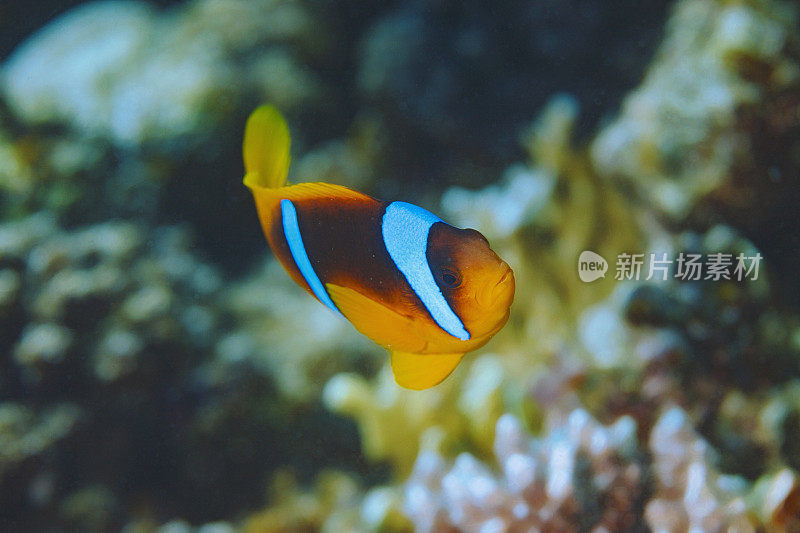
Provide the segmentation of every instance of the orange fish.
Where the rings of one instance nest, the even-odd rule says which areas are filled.
[[[253,193],[260,221],[271,249],[293,280],[334,312],[343,315],[360,332],[391,352],[391,365],[397,384],[417,391],[437,385],[453,371],[465,353],[481,347],[506,324],[516,285],[512,269],[492,251],[488,242],[478,231],[450,226],[425,209],[406,202],[384,202],[342,186],[323,183],[288,184],[290,136],[285,120],[275,108],[263,105],[254,111],[246,123],[243,151],[246,172],[244,183]]]

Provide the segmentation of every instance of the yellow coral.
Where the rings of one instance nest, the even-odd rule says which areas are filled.
[[[273,505],[248,517],[242,527],[243,533],[280,533],[311,532],[336,533],[348,531],[382,531],[386,533],[398,533],[410,531],[410,525],[400,511],[401,495],[399,490],[386,487],[374,488],[365,494],[361,493],[356,482],[347,474],[333,470],[321,473],[311,491],[304,491],[299,488],[293,474],[282,472],[276,475],[271,486]]]
[[[373,461],[388,460],[400,476],[410,471],[421,443],[452,453],[467,448],[489,454],[494,436],[494,424],[503,411],[503,387],[505,380],[504,370],[497,357],[485,355],[467,365],[469,371],[458,369],[452,377],[433,389],[418,391],[402,389],[395,384],[388,366],[384,368],[374,384],[355,374],[339,374],[329,381],[324,390],[323,399],[329,409],[354,417],[358,421],[364,454]]]

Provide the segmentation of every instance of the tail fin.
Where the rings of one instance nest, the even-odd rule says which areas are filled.
[[[246,123],[243,146],[243,155],[246,174],[244,178],[244,184],[250,188],[275,188],[282,187],[286,182],[290,161],[290,135],[286,122],[280,112],[271,105],[262,105],[252,112]]]

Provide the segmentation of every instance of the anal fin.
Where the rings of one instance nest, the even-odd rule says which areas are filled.
[[[435,386],[444,380],[458,365],[464,354],[460,353],[452,354],[422,354],[393,351],[391,357],[391,365],[397,384],[405,388],[416,390],[422,390]]]

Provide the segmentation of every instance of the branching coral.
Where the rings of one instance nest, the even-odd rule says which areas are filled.
[[[584,411],[576,410],[553,427],[544,438],[531,441],[516,418],[507,414],[498,420],[494,448],[500,475],[469,454],[462,454],[451,464],[435,451],[421,452],[406,488],[405,509],[414,522],[417,531],[528,531],[532,529],[554,531],[578,528],[614,531],[635,529],[639,523],[645,485],[644,467],[636,456],[637,448],[634,422],[628,418],[622,418],[614,426],[602,427]]]
[[[621,114],[595,138],[591,150],[593,163],[603,177],[621,179],[661,216],[675,222],[707,228],[721,219],[736,228],[763,250],[783,279],[783,299],[796,305],[800,300],[800,290],[793,272],[798,261],[798,230],[794,214],[798,199],[800,168],[796,154],[800,148],[800,36],[796,31],[800,14],[795,3],[772,0],[745,2],[724,2],[713,0],[687,0],[677,3],[661,47],[642,84],[626,98]]]
[[[302,292],[289,278],[277,262],[270,262],[265,268],[251,277],[229,287],[225,292],[226,306],[234,317],[238,326],[236,336],[224,339],[225,346],[239,346],[241,350],[228,351],[231,355],[265,370],[275,377],[277,386],[286,397],[304,401],[319,398],[324,383],[337,372],[359,367],[366,373],[372,373],[383,355],[379,349],[354,330],[350,324]]]
[[[747,520],[745,503],[742,498],[744,486],[740,479],[721,477],[713,466],[714,452],[707,442],[698,437],[686,415],[679,408],[668,408],[657,421],[650,434],[649,444],[653,457],[653,474],[655,486],[653,497],[647,504],[645,515],[649,526],[655,531],[673,531],[696,528],[707,531],[714,531],[732,527],[738,531],[754,531],[754,526]]]
[[[754,487],[740,477],[721,475],[716,466],[718,458],[711,446],[697,435],[683,410],[667,406],[653,427],[644,454],[637,438],[637,426],[630,417],[622,417],[610,426],[602,426],[582,409],[575,409],[564,418],[554,417],[542,438],[530,438],[515,417],[506,414],[498,420],[494,449],[498,471],[465,452],[451,463],[438,452],[429,449],[420,454],[405,489],[405,509],[418,531],[531,531],[564,531],[568,530],[625,531],[648,529],[661,532],[690,530],[755,532],[759,526],[782,532],[796,527],[797,496],[800,491],[796,474],[787,468],[764,478]]]
[[[495,247],[514,269],[517,277],[526,282],[518,284],[511,325],[522,338],[518,340],[535,359],[545,358],[566,347],[578,315],[584,308],[605,296],[613,285],[611,277],[591,285],[582,283],[577,276],[578,256],[582,250],[591,250],[611,258],[623,251],[643,246],[644,239],[636,224],[635,211],[625,205],[620,194],[600,183],[578,149],[572,146],[573,126],[578,117],[577,103],[569,97],[559,96],[551,101],[525,136],[525,143],[531,158],[530,166],[514,166],[509,169],[503,183],[473,193],[456,187],[445,193],[441,204],[457,224],[477,227],[491,239]],[[537,339],[533,345],[524,339]]]
[[[796,6],[767,0],[743,3],[731,3],[708,0],[687,0],[679,2],[667,28],[667,35],[641,86],[628,96],[619,117],[598,135],[592,146],[593,162],[603,175],[623,177],[633,183],[650,205],[675,218],[684,218],[699,200],[713,191],[734,193],[735,166],[745,163],[747,145],[759,131],[744,129],[742,109],[763,105],[761,113],[779,112],[766,102],[771,102],[799,83],[797,36],[792,30],[797,24]],[[743,196],[728,201],[749,203],[757,199]],[[754,77],[752,71],[759,71],[763,75]]]
[[[758,526],[765,527],[770,531],[793,531],[800,526],[799,511],[800,486],[796,472],[785,467],[762,477],[753,487],[740,477],[721,474],[714,464],[720,459],[716,451],[695,432],[685,413],[677,407],[667,408],[651,431],[649,444],[653,457],[654,488],[653,497],[648,503],[645,512],[648,524],[654,531],[672,531],[697,528],[706,531],[721,530],[756,531]]]
[[[460,370],[437,388],[421,392],[402,389],[395,384],[390,371],[386,368],[380,373],[375,384],[369,384],[362,377],[350,374],[339,374],[329,381],[324,390],[324,401],[330,409],[352,416],[358,421],[364,453],[373,461],[388,460],[399,475],[408,472],[417,454],[420,445],[435,440],[440,448],[452,451],[464,448],[488,452],[491,447],[494,422],[503,410],[503,388],[505,380],[503,369],[496,357],[487,355],[476,360],[467,370]]]
[[[273,482],[272,490],[275,500],[270,507],[249,517],[242,527],[243,533],[278,533],[300,531],[319,531],[325,533],[335,533],[345,531],[380,531],[388,533],[399,533],[410,531],[408,520],[400,513],[400,495],[398,489],[385,487],[374,488],[365,495],[360,492],[355,481],[343,473],[328,470],[320,475],[312,491],[302,492],[288,474],[279,474]]]
[[[797,315],[779,306],[773,294],[777,286],[770,278],[768,269],[762,269],[757,280],[737,280],[658,281],[640,285],[621,285],[610,299],[586,311],[581,320],[580,334],[591,366],[599,367],[585,373],[578,392],[584,402],[604,421],[624,414],[632,414],[643,428],[653,424],[652,414],[661,404],[674,403],[691,413],[695,420],[707,420],[701,431],[719,449],[726,467],[751,479],[756,478],[772,466],[779,467],[787,461],[775,443],[782,432],[777,422],[760,422],[765,403],[773,403],[768,412],[777,413],[793,409],[787,390],[793,390],[791,384],[800,374],[800,348],[796,340],[800,320]],[[759,251],[728,228],[717,227],[705,235],[685,234],[676,239],[676,245],[690,253],[710,254],[715,252],[754,255]]]

